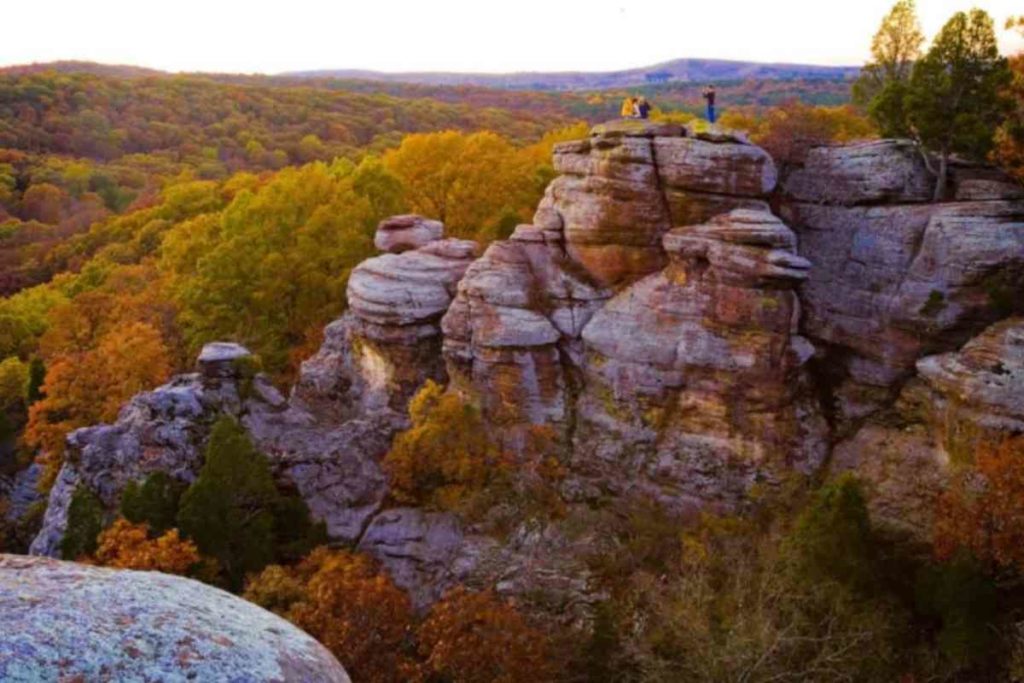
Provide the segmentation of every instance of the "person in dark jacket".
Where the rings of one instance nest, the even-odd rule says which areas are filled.
[[[651,106],[644,97],[641,97],[638,102],[637,107],[638,112],[641,119],[648,119],[652,107]]]
[[[709,122],[714,124],[716,119],[715,105],[716,93],[715,87],[712,85],[708,85],[703,89],[702,96],[707,102],[707,117]]]

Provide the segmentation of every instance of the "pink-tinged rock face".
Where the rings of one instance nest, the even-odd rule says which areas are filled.
[[[641,127],[640,132],[622,132],[613,127],[597,128],[590,139],[556,145],[554,167],[561,175],[550,186],[534,220],[539,227],[564,231],[566,253],[600,286],[621,287],[665,266],[665,255],[659,241],[671,227],[696,224],[737,208],[768,210],[764,198],[776,187],[775,164],[762,149],[727,138],[717,142],[680,136],[665,136],[653,127]]]
[[[567,419],[566,374],[571,370],[573,350],[582,329],[593,313],[610,294],[592,285],[575,273],[573,263],[565,257],[559,233],[530,226],[520,226],[509,241],[493,243],[481,258],[470,267],[458,288],[458,295],[441,323],[445,335],[444,352],[451,382],[479,397],[487,419],[511,429],[537,424],[564,425]]]
[[[591,318],[583,332],[585,363],[582,394],[577,407],[577,436],[573,469],[593,491],[638,487],[668,499],[736,501],[755,480],[773,481],[789,468],[811,473],[823,462],[827,429],[816,407],[803,366],[814,350],[797,333],[799,306],[794,288],[809,275],[810,263],[794,253],[795,236],[772,214],[739,210],[704,225],[670,231],[664,241],[671,263],[662,270],[621,291]],[[632,474],[622,478],[622,467]]]
[[[381,251],[396,254],[411,250],[418,249],[433,241],[442,239],[444,232],[444,225],[439,221],[427,219],[418,215],[401,215],[388,218],[379,224],[374,241],[376,248]]]

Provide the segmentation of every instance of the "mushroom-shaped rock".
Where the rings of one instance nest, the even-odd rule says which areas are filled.
[[[110,680],[157,681],[173,680],[349,683],[347,673],[327,649],[292,624],[255,605],[223,591],[189,579],[157,573],[109,569],[46,559],[0,554],[0,681]]]
[[[239,373],[239,362],[252,356],[251,352],[240,344],[229,342],[210,342],[203,347],[197,361],[198,367],[204,378],[217,379],[236,377]]]
[[[439,221],[433,220],[414,214],[392,216],[382,221],[378,226],[374,241],[376,248],[381,251],[396,254],[420,248],[431,242],[441,239],[444,233],[444,225]]]

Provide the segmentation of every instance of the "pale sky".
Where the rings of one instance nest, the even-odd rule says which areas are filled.
[[[681,57],[859,66],[867,57],[870,39],[893,0],[677,0],[630,2],[626,0],[359,0],[173,0],[20,0],[3,3],[0,37],[0,65],[70,59],[137,65],[173,71],[263,72],[335,68],[362,68],[386,71],[438,70],[455,71],[595,71],[637,67]],[[1001,30],[1007,16],[1024,13],[1021,0],[918,0],[918,10],[929,41],[953,12],[979,6],[994,15],[1005,53],[1022,48],[1022,39]]]

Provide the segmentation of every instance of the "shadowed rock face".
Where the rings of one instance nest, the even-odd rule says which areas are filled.
[[[917,361],[918,376],[906,384],[888,419],[869,422],[849,439],[835,446],[833,467],[835,471],[853,470],[867,482],[873,494],[869,499],[875,517],[926,542],[930,539],[935,502],[946,483],[951,462],[969,463],[977,443],[1024,432],[1024,318],[1017,317],[997,323],[966,344],[960,351],[926,357]]]
[[[916,360],[926,354],[952,350],[1007,313],[1016,301],[1002,301],[1024,284],[1024,203],[1009,199],[1020,195],[1020,186],[994,172],[962,167],[954,176],[950,195],[972,200],[928,205],[933,181],[912,143],[888,140],[858,145],[811,149],[804,167],[791,174],[783,185],[782,216],[799,235],[800,253],[816,264],[801,292],[805,307],[802,329],[825,353],[825,363],[834,372],[837,423],[844,430],[891,402],[900,385],[914,374]]]
[[[189,579],[157,573],[107,569],[45,559],[0,554],[0,679],[7,681],[65,681],[134,680],[261,681],[277,683],[349,683],[349,676],[328,650],[292,624],[255,605],[220,590]]]

